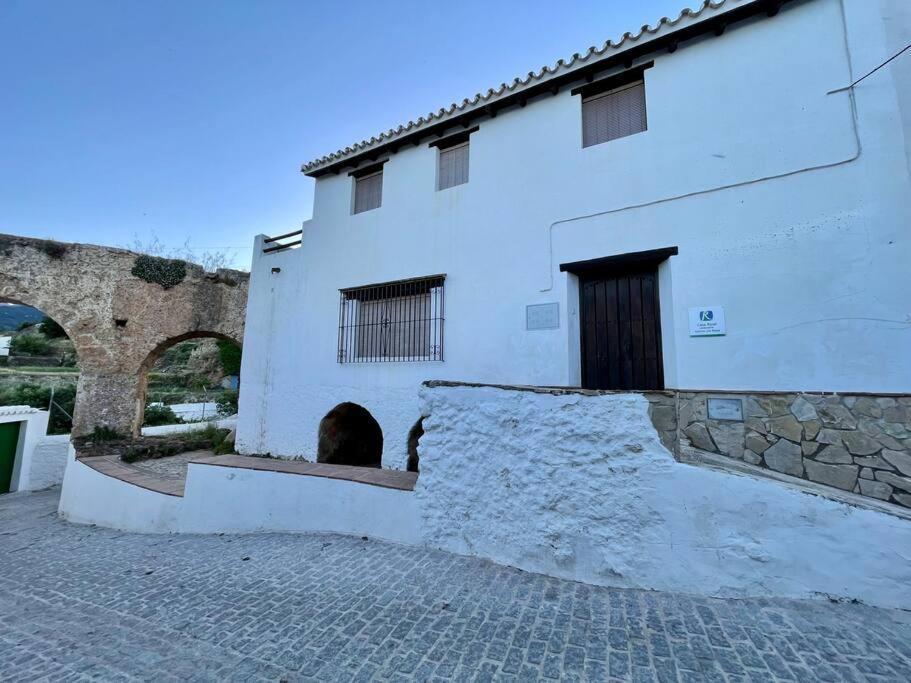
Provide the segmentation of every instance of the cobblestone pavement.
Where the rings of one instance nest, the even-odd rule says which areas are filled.
[[[210,450],[197,450],[163,458],[142,460],[129,465],[143,471],[147,471],[163,478],[185,481],[187,473],[188,464],[192,459],[215,456],[214,452]]]
[[[674,594],[599,588],[540,576],[450,554],[332,535],[164,536],[130,534],[64,523],[55,516],[58,491],[0,496],[0,676],[5,680],[246,680],[532,680],[536,679],[646,681],[911,681],[911,619],[907,613],[822,602],[702,599]]]

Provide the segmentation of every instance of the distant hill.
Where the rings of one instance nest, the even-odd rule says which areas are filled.
[[[44,314],[40,311],[31,307],[17,304],[0,304],[0,331],[11,331],[15,330],[24,322],[40,322]]]

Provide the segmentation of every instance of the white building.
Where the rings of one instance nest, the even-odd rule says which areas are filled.
[[[318,423],[336,404],[349,401],[367,408],[384,432],[383,466],[405,468],[408,432],[420,417],[417,389],[427,379],[629,390],[721,391],[733,396],[769,392],[830,392],[887,395],[911,392],[911,52],[849,87],[911,42],[911,4],[903,0],[726,0],[658,25],[311,163],[302,170],[316,180],[313,216],[303,227],[300,248],[276,249],[264,236],[257,237],[247,318],[237,443],[241,452],[316,458]]]

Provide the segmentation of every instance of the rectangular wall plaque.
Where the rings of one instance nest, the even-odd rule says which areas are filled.
[[[711,419],[733,421],[743,421],[742,399],[718,398],[707,398],[708,417]]]
[[[559,328],[559,307],[557,302],[550,303],[531,305],[526,306],[526,330],[538,330],[555,329]]]
[[[719,306],[701,306],[689,308],[689,332],[690,336],[721,336],[726,334],[725,316],[723,307]]]

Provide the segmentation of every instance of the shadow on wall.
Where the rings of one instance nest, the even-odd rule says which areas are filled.
[[[422,416],[410,430],[408,435],[407,446],[408,459],[407,462],[407,471],[414,472],[419,472],[419,461],[418,446],[420,438],[424,435],[423,420]]]
[[[319,423],[317,462],[331,464],[381,468],[383,445],[383,436],[381,428],[370,412],[360,405],[346,401],[333,408]]]

